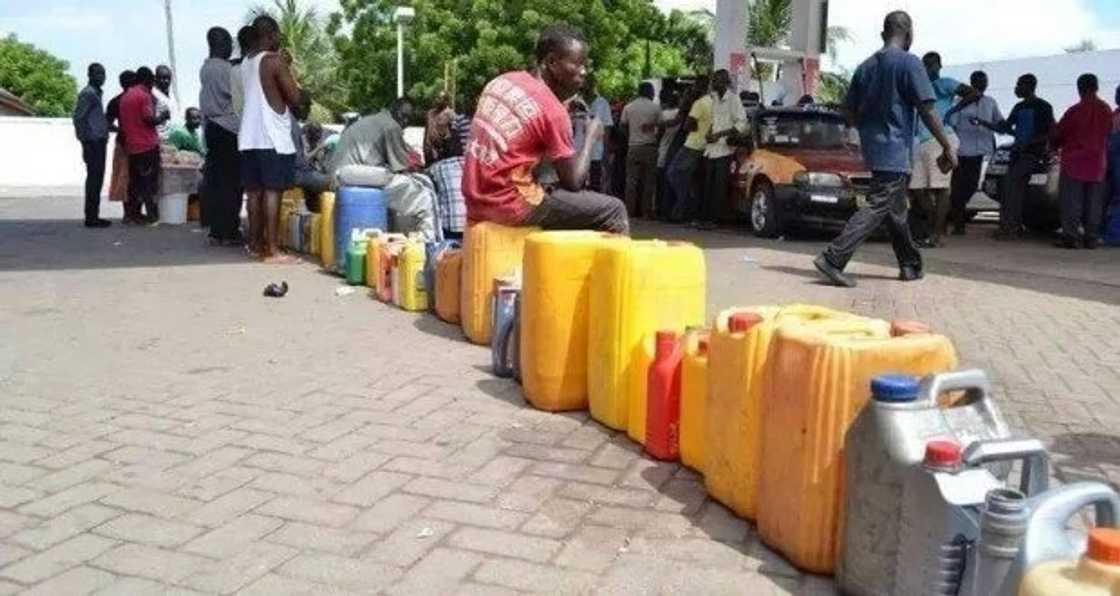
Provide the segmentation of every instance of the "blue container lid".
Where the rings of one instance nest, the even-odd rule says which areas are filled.
[[[902,403],[916,401],[919,395],[920,382],[918,378],[909,375],[892,374],[876,376],[871,383],[871,389],[873,397],[876,401],[896,403]]]

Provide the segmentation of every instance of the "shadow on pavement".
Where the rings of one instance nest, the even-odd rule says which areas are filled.
[[[430,315],[416,318],[413,324],[416,329],[424,333],[435,336],[460,342],[466,342],[465,337],[459,325],[447,323],[436,317]]]

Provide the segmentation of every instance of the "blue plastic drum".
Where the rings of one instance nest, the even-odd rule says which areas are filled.
[[[345,271],[346,252],[350,245],[352,230],[373,229],[388,231],[388,198],[382,189],[362,187],[341,187],[337,193],[334,209],[335,220],[334,227],[335,259],[338,271]]]

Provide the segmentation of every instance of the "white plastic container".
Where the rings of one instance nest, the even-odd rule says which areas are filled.
[[[189,194],[181,193],[175,193],[160,196],[158,200],[159,216],[159,220],[160,224],[169,225],[181,225],[187,223],[188,199]]]
[[[1089,532],[1088,551],[1078,560],[1044,562],[1032,568],[1025,578],[1020,588],[1019,596],[1082,595],[1087,596],[1108,596],[1114,592],[1111,588],[1120,586],[1120,530],[1112,528],[1094,528]]]

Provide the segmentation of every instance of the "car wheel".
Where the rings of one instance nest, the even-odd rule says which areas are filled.
[[[752,231],[756,236],[764,238],[775,238],[781,234],[781,223],[779,217],[778,207],[772,186],[764,181],[755,185],[751,195],[750,220]]]

